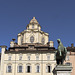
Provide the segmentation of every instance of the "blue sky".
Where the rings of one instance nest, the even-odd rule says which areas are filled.
[[[35,16],[39,23],[42,27],[42,30],[48,33],[49,33],[49,41],[52,40],[54,41],[54,45],[57,49],[57,39],[60,38],[64,45],[65,47],[70,46],[71,43],[74,43],[75,45],[75,0],[0,0],[0,45],[5,45],[9,47],[10,41],[13,39],[11,38],[16,38],[16,42],[17,40],[17,34],[22,31],[26,29],[27,24],[29,24],[29,22],[32,18],[33,17]]]

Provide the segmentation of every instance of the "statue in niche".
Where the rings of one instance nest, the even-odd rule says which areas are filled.
[[[57,51],[56,51],[55,55],[55,59],[57,63],[57,65],[63,65],[63,63],[66,57],[67,51],[66,47],[64,47],[60,39],[57,39],[58,45]]]

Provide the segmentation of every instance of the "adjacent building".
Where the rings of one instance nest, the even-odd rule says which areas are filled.
[[[73,68],[72,71],[71,75],[75,75],[75,49],[74,44],[71,44],[71,47],[67,47],[68,52],[67,53],[66,59],[66,63],[71,63]]]

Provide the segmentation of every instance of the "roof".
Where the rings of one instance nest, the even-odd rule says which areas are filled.
[[[54,52],[55,50],[55,48],[54,47],[50,47],[48,44],[44,45],[37,43],[35,44],[29,43],[25,44],[24,44],[20,46],[19,45],[15,45],[15,47],[11,47],[7,50],[6,51],[5,53],[45,53]]]
[[[67,50],[73,52],[75,52],[75,47],[67,47]]]

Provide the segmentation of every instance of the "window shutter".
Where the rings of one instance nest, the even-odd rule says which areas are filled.
[[[50,74],[52,70],[52,66],[50,66]]]
[[[27,71],[27,64],[26,66],[26,73]]]
[[[46,64],[46,72],[48,72],[48,68]]]
[[[22,73],[23,71],[23,65],[22,67]]]
[[[19,72],[19,66],[17,66],[17,72]]]
[[[37,73],[37,64],[36,66],[36,69],[35,69]]]
[[[11,73],[12,71],[12,65],[11,67]]]
[[[6,72],[8,72],[8,65],[6,68]]]

